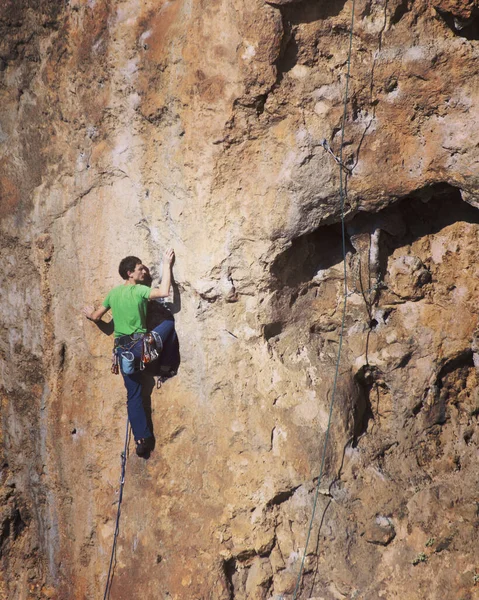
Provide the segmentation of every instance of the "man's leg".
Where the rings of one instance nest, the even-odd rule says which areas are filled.
[[[152,330],[161,336],[163,347],[162,352],[159,358],[160,364],[163,366],[173,366],[177,360],[176,358],[177,350],[177,339],[174,321],[170,320],[166,320]]]
[[[127,390],[127,407],[128,415],[131,425],[135,441],[152,437],[152,435],[148,427],[145,413],[142,401],[142,396],[141,373],[137,372],[131,375],[127,375],[123,374],[124,383]]]

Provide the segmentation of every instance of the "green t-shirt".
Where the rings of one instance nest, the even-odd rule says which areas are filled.
[[[151,288],[147,286],[139,284],[135,285],[126,284],[115,287],[109,293],[103,303],[104,308],[111,308],[114,322],[114,336],[117,337],[125,335],[130,335],[134,333],[144,333],[147,331],[146,326],[146,318],[148,299],[151,292]]]

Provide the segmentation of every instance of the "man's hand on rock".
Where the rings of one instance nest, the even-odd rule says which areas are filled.
[[[82,312],[85,317],[90,320],[96,323],[100,321],[103,316],[109,309],[102,306],[95,311],[93,306],[88,306],[83,308]]]
[[[173,248],[168,248],[164,253],[163,257],[163,261],[166,265],[170,266],[173,264],[175,256]]]
[[[94,311],[94,307],[92,306],[87,306],[82,309],[82,314],[89,320],[94,321],[93,316]]]

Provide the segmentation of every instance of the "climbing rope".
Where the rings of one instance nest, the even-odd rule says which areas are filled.
[[[354,20],[355,0],[353,0],[349,41],[349,48],[347,66],[343,115],[341,133],[341,141],[338,160],[334,157],[339,167],[340,183],[339,191],[340,197],[341,219],[344,284],[342,318],[339,341],[333,385],[329,410],[328,422],[323,446],[321,464],[317,482],[313,504],[312,515],[310,521],[300,568],[292,600],[296,600],[303,575],[306,556],[314,521],[319,494],[320,486],[323,474],[332,420],[332,415],[336,394],[344,333],[348,292],[347,283],[346,252],[345,218],[344,209],[345,200],[343,150],[348,98],[353,34]],[[332,154],[327,143],[322,145],[326,150]]]
[[[108,572],[105,590],[103,600],[107,600],[108,597],[111,590],[111,586],[113,579],[113,568],[116,555],[116,547],[119,529],[123,491],[125,479],[127,452],[130,432],[130,424],[127,416],[125,439],[124,450],[121,454],[121,468],[120,483],[118,503],[114,535]]]

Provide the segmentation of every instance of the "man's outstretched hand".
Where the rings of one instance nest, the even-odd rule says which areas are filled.
[[[82,309],[83,315],[89,320],[94,321],[92,322],[98,323],[106,312],[109,310],[103,306],[96,310],[95,310],[93,306],[87,306]]]
[[[82,314],[89,320],[94,321],[93,316],[93,315],[95,311],[93,306],[87,306],[82,309]]]
[[[175,258],[175,254],[173,248],[168,248],[164,253],[163,258],[163,262],[169,266],[173,264]]]
[[[174,251],[172,248],[168,248],[163,255],[163,270],[161,282],[158,288],[153,288],[150,294],[149,299],[165,298],[169,296],[171,284],[172,276],[172,267],[175,257]]]

